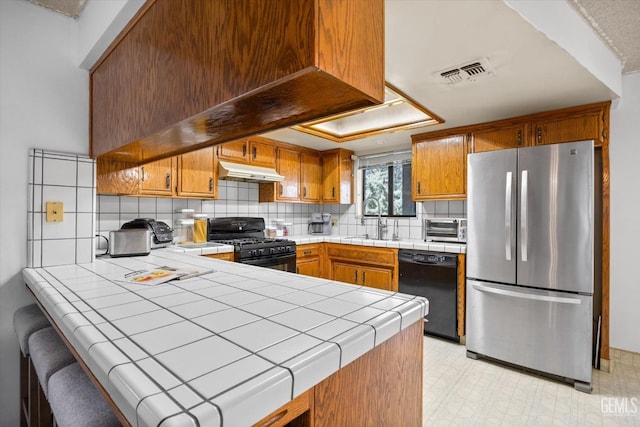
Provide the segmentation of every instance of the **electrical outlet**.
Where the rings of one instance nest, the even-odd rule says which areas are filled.
[[[46,222],[63,222],[63,202],[46,202]]]
[[[331,223],[333,227],[339,226],[338,225],[338,218],[332,218]]]

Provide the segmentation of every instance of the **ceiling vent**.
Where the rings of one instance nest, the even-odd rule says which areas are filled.
[[[474,83],[479,80],[494,75],[495,73],[493,68],[486,58],[482,58],[471,62],[448,68],[448,69],[434,73],[440,82],[450,85],[454,85],[464,83]]]

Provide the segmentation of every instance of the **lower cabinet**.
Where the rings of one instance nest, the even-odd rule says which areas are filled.
[[[363,246],[334,244],[329,243],[326,248],[329,279],[365,286],[394,291],[398,291],[398,257],[398,250],[390,248],[380,248]]]
[[[212,254],[204,255],[205,257],[217,259],[230,261],[234,262],[234,253],[232,252],[227,252],[229,253],[224,253]]]
[[[323,258],[322,253],[323,244],[319,243],[320,244],[311,244],[297,245],[296,250],[296,273],[316,277],[324,277],[322,265]]]

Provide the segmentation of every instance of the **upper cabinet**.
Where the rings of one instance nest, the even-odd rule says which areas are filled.
[[[300,155],[300,169],[301,201],[311,203],[319,203],[321,199],[322,177],[322,167],[320,154],[312,152],[302,152]]]
[[[278,173],[284,176],[284,180],[276,184],[277,190],[276,200],[281,201],[300,201],[300,172],[301,168],[300,159],[300,151],[278,147],[277,150],[277,169]]]
[[[178,156],[178,169],[179,173],[177,190],[178,196],[187,197],[216,198],[217,181],[216,170],[217,170],[214,153],[214,147],[208,147],[203,149],[191,152]]]
[[[608,137],[608,113],[609,107],[600,104],[590,108],[582,109],[571,109],[566,111],[562,114],[554,117],[541,117],[535,120],[532,125],[533,131],[533,144],[538,145],[587,140],[594,140],[596,146],[601,146]]]
[[[176,157],[171,157],[146,164],[139,167],[140,187],[140,195],[147,195],[170,196],[175,196],[175,186],[177,171]]]
[[[321,152],[322,164],[322,202],[329,204],[353,204],[353,162],[351,158],[353,152],[343,149],[336,149]]]
[[[166,197],[217,198],[217,165],[213,146],[207,148],[168,158],[144,164],[138,167],[126,168],[112,160],[101,158],[97,159],[97,194],[106,194]]]
[[[267,131],[383,102],[384,96],[384,0],[233,0],[148,0],[90,71],[90,152],[93,157],[103,156],[123,162],[138,165],[226,141],[234,141]]]
[[[412,193],[415,201],[461,199],[466,197],[466,171],[467,139],[466,135],[456,135],[436,137],[426,134],[412,136],[412,148],[413,152],[412,169]]]
[[[274,168],[276,165],[275,146],[274,142],[264,138],[255,138],[245,139],[237,141],[221,144],[216,147],[218,154],[218,159],[239,163],[250,164],[256,166]]]
[[[503,128],[477,131],[471,134],[471,141],[472,147],[471,151],[476,153],[510,148],[519,148],[527,145],[528,125],[524,124],[517,125]]]

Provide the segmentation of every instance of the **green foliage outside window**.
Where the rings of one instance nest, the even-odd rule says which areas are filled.
[[[393,217],[415,216],[415,203],[411,197],[411,163],[394,165],[369,167],[363,170],[363,202],[371,198],[378,200],[380,204],[381,216]],[[370,201],[363,205],[363,211],[365,216],[378,216],[377,207],[375,202]]]

